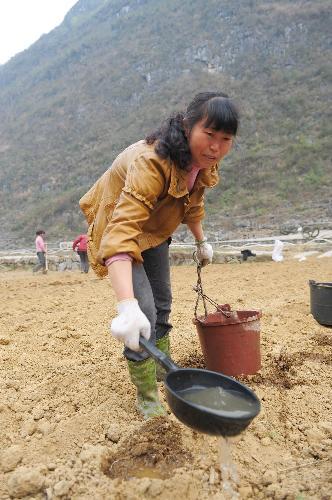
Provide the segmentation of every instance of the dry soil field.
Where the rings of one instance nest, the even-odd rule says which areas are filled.
[[[0,273],[1,322],[0,327],[0,498],[69,499],[126,499],[217,500],[225,498],[220,474],[219,439],[196,433],[177,422],[173,416],[144,422],[136,412],[134,387],[129,382],[121,347],[108,334],[108,323],[114,312],[114,297],[108,280],[100,281],[90,274],[52,272],[38,277],[24,271]],[[332,329],[321,326],[310,316],[308,279],[332,281],[331,258],[310,258],[303,262],[292,261],[208,266],[203,272],[204,291],[220,303],[228,302],[236,309],[262,308],[261,332],[262,368],[259,374],[242,379],[261,397],[262,411],[252,424],[231,446],[232,456],[238,472],[237,499],[330,499],[332,495],[331,447],[332,441],[331,373]],[[195,300],[192,288],[196,281],[195,267],[172,267],[173,292],[174,296],[172,350],[174,360],[182,366],[204,366],[195,328],[192,322]]]

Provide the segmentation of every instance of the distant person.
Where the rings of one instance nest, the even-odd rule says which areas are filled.
[[[205,214],[204,205],[204,191],[215,186],[219,182],[218,164],[231,150],[237,131],[239,118],[237,108],[230,98],[221,92],[204,92],[196,95],[185,111],[170,116],[162,125],[143,140],[131,145],[119,154],[111,166],[81,199],[80,204],[89,224],[88,252],[91,266],[99,277],[109,275],[117,300],[117,315],[110,324],[111,334],[125,345],[124,354],[127,359],[130,377],[137,390],[137,408],[145,418],[164,415],[165,411],[158,398],[156,375],[161,379],[162,373],[148,354],[140,349],[139,342],[140,335],[154,343],[165,353],[169,353],[171,325],[169,319],[172,302],[169,259],[169,245],[171,236],[181,223],[186,224],[194,237],[197,250],[197,257],[202,266],[212,262],[213,250],[203,233],[202,222]]]
[[[89,264],[87,252],[87,244],[88,238],[86,234],[80,234],[74,241],[72,246],[73,250],[77,252],[80,258],[80,264],[81,272],[88,273],[89,269]]]
[[[44,230],[38,230],[37,232],[36,230],[36,235],[35,244],[38,261],[38,262],[35,267],[34,265],[33,271],[35,273],[42,269],[43,274],[47,274],[46,263],[46,253],[47,247],[46,249],[45,234],[46,234]]]

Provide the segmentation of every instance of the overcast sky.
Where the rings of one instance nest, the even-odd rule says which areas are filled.
[[[78,0],[0,0],[0,64],[7,62],[11,57],[25,49],[39,39],[41,35],[49,32],[62,22],[66,14],[70,9]]]

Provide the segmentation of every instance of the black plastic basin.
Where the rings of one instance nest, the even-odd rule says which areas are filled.
[[[330,326],[332,325],[332,282],[317,282],[313,280],[309,280],[310,290],[310,299],[311,313],[317,322],[323,325]]]

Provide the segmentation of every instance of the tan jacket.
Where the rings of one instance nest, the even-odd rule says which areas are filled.
[[[88,251],[90,264],[99,277],[107,276],[107,269],[103,262],[113,255],[124,252],[132,256],[135,261],[142,262],[141,252],[149,248],[157,246],[168,238],[182,222],[187,223],[201,220],[204,216],[204,187],[214,187],[218,182],[218,164],[207,171],[202,169],[199,173],[192,191],[189,195],[186,183],[186,172],[177,168],[170,160],[163,160],[154,152],[154,145],[149,146],[142,140],[126,148],[115,160],[112,165],[80,200],[80,206],[89,224],[88,237]]]

